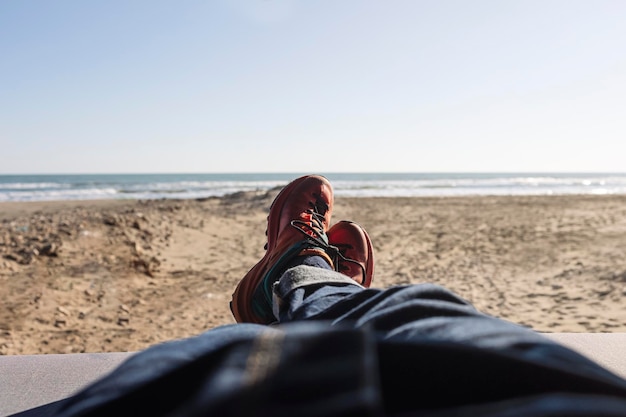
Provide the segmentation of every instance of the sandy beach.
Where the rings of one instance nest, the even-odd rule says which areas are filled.
[[[119,200],[0,204],[0,354],[19,354],[134,351],[167,340],[192,336],[216,326],[235,323],[227,305],[238,280],[262,257],[267,210],[278,190],[199,200]],[[366,227],[373,241],[376,261],[375,288],[400,284],[430,282],[444,285],[470,301],[482,311],[544,332],[626,332],[626,196],[548,196],[538,197],[347,198],[336,198],[333,220],[351,219]]]

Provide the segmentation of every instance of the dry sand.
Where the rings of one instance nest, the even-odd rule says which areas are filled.
[[[107,201],[0,204],[0,354],[134,351],[162,341],[195,335],[215,326],[234,322],[227,304],[238,281],[263,254],[266,213],[277,190],[266,193],[251,193],[201,200]],[[626,196],[552,196],[544,197],[386,198],[336,198],[334,220],[349,219],[359,222],[369,231],[375,248],[376,272],[373,286],[386,287],[397,284],[432,282],[447,286],[485,312],[546,332],[626,332]]]

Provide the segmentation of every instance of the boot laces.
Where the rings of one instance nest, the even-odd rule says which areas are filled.
[[[347,244],[341,244],[337,246],[330,245],[323,226],[325,220],[324,216],[329,206],[322,200],[318,198],[315,204],[309,203],[310,207],[306,212],[309,217],[309,221],[299,220],[292,220],[290,224],[327,253],[331,258],[335,266],[335,270],[339,272],[349,269],[348,263],[355,265],[359,268],[362,276],[361,283],[365,282],[366,272],[364,266],[358,261],[348,258],[344,255],[347,249],[352,249],[354,246]]]
[[[318,197],[314,203],[312,202],[309,203],[310,208],[306,210],[306,214],[307,220],[294,219],[290,222],[291,226],[295,228],[306,236],[307,238],[312,240],[319,244],[324,249],[330,247],[324,230],[325,214],[328,209],[328,205]]]

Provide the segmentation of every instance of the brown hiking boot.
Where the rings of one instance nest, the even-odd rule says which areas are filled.
[[[374,261],[372,243],[366,231],[359,225],[353,222],[344,220],[337,223],[330,228],[327,233],[328,239],[330,244],[338,249],[339,253],[336,260],[336,270],[341,273],[348,276],[358,283],[366,287],[370,287],[374,271]]]
[[[334,200],[332,186],[326,178],[316,175],[308,175],[296,179],[283,188],[271,205],[268,217],[266,253],[263,257],[244,277],[239,283],[233,294],[230,308],[237,322],[249,322],[267,324],[275,321],[272,311],[272,286],[279,278],[285,268],[294,257],[317,255],[327,260],[333,270],[334,264],[327,251],[331,251],[326,233],[329,227]]]

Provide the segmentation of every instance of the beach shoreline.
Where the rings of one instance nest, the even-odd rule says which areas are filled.
[[[262,257],[266,214],[277,191],[243,192],[221,197],[181,200],[81,200],[46,202],[0,202],[0,354],[20,354],[135,351],[168,340],[193,336],[215,326],[234,323],[227,304],[238,281]],[[373,287],[428,282],[446,286],[474,304],[479,310],[545,332],[626,332],[626,309],[622,308],[626,293],[626,195],[564,195],[548,196],[388,197],[336,197],[333,222],[348,218],[367,228],[374,244],[376,267]]]

